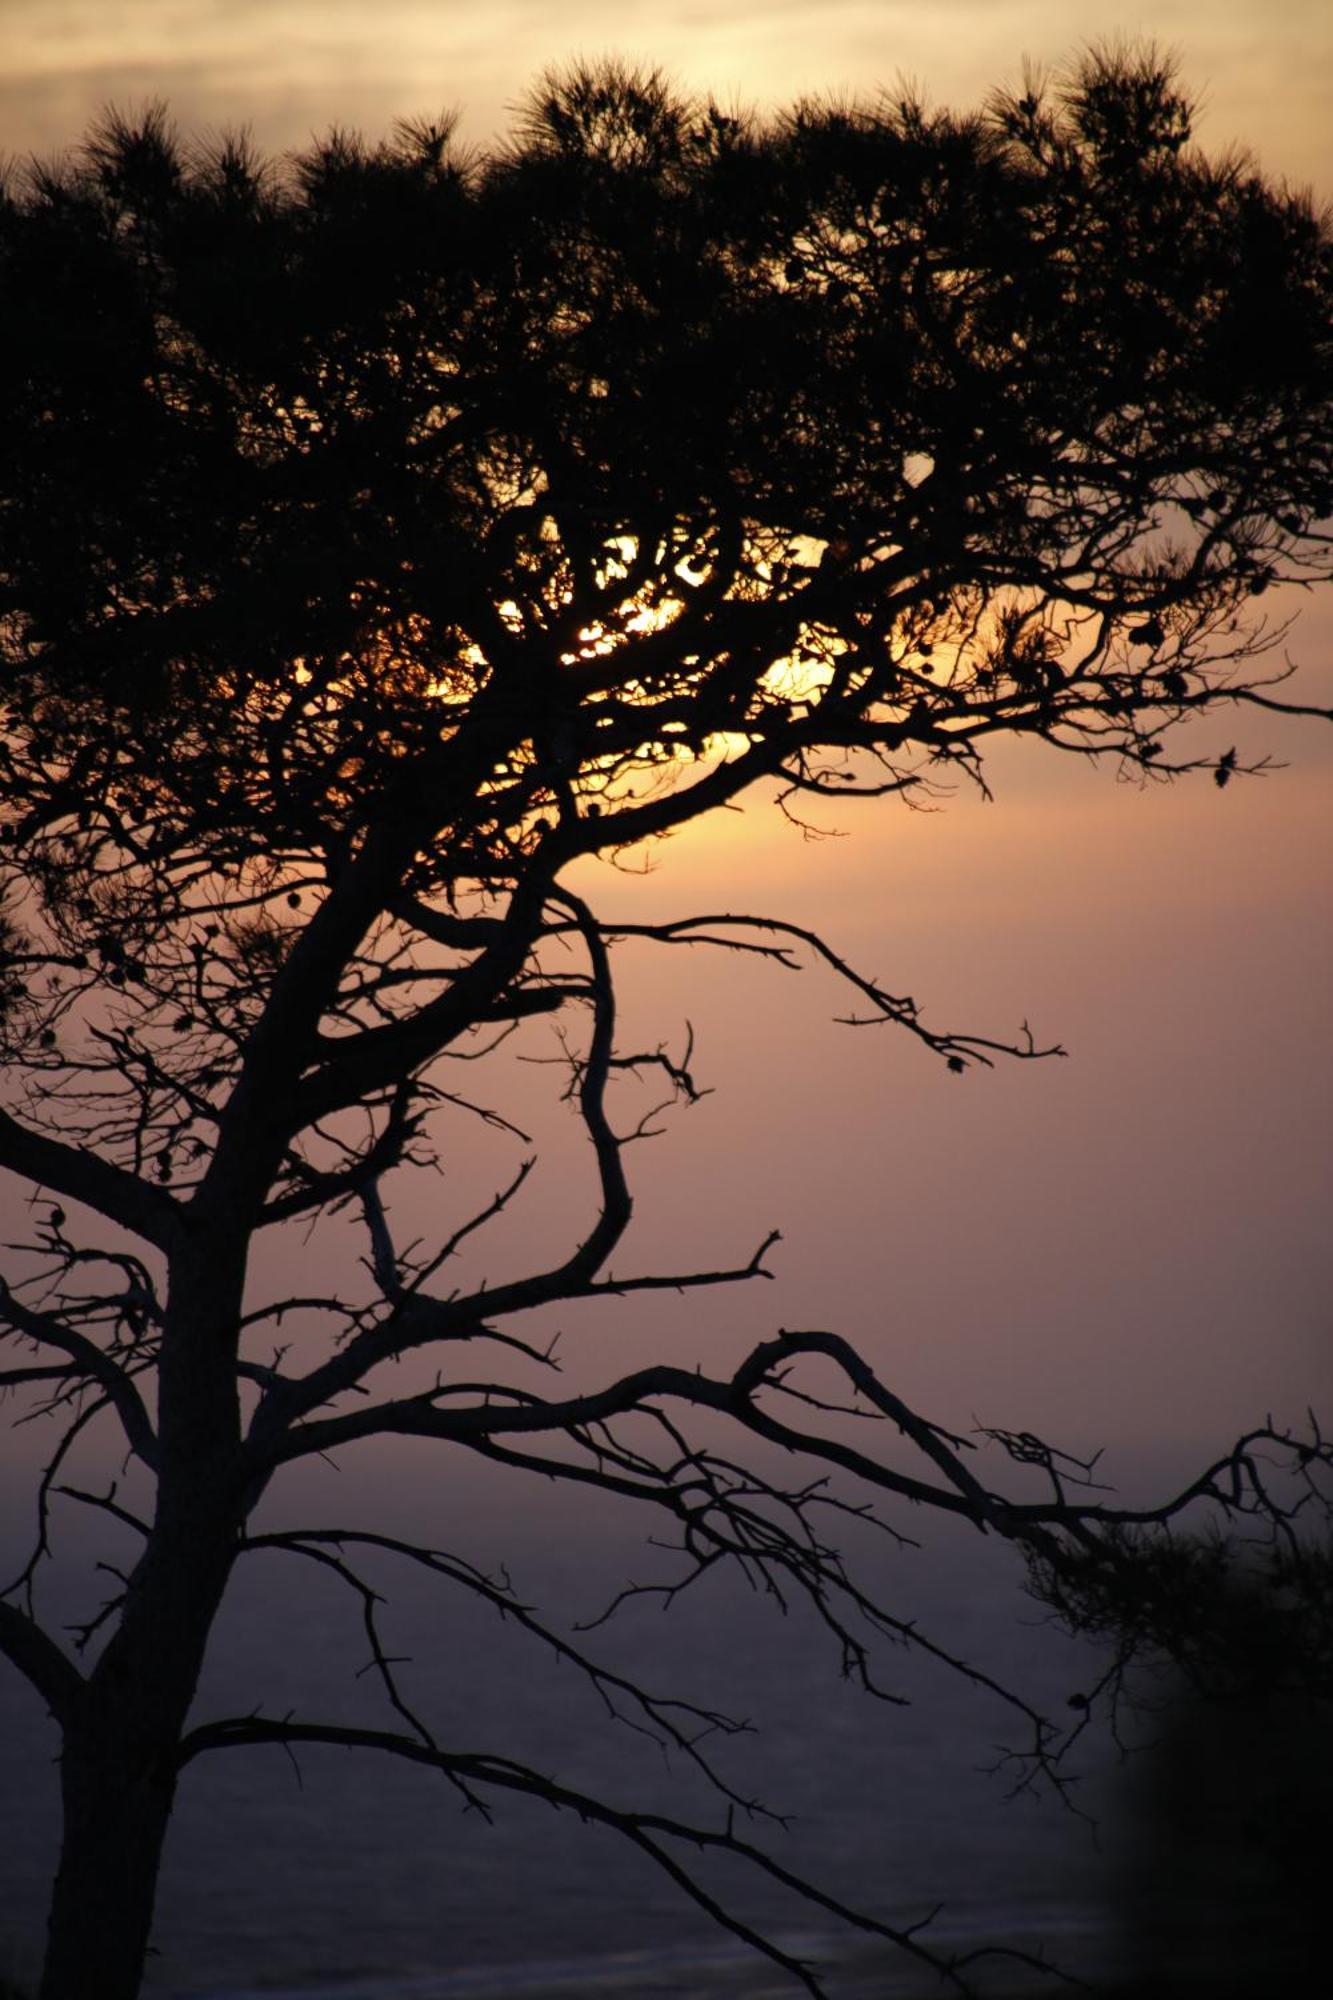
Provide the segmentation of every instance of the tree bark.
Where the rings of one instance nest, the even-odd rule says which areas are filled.
[[[237,1539],[229,1508],[221,1508],[192,1535],[163,1534],[150,1549],[132,1586],[125,1620],[66,1719],[61,1760],[63,1838],[48,1925],[48,1946],[39,2000],[135,2000],[142,1979],[162,1850],[176,1792],[178,1748],[192,1701],[208,1636],[226,1586]]]
[[[136,1725],[129,1713],[119,1716],[113,1707],[67,1733],[62,1758],[63,1841],[49,1917],[47,1951],[39,2000],[137,2000],[148,1946],[161,1856],[175,1792],[175,1745],[161,1740],[161,1731]]]
[[[61,1855],[52,1898],[40,2000],[136,2000],[142,1981],[162,1852],[176,1791],[178,1751],[211,1627],[225,1589],[237,1541],[232,1510],[215,1504],[207,1521],[196,1512],[193,1531],[184,1534],[185,1518],[161,1524],[132,1584],[124,1621],[66,1719],[61,1760],[63,1828]]]
[[[129,1580],[118,1627],[64,1716],[61,1779],[64,1820],[61,1855],[52,1899],[40,2000],[136,2000],[141,1984],[163,1847],[175,1796],[178,1752],[210,1633],[235,1558],[244,1505],[234,1355],[245,1259],[245,1242],[215,1243],[193,1243],[175,1261],[159,1365],[158,1496],[155,1520],[141,1559]]]

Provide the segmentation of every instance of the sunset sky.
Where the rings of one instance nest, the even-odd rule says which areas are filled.
[[[779,1329],[845,1335],[896,1395],[950,1433],[1038,1433],[1132,1504],[1162,1503],[1251,1427],[1333,1425],[1333,725],[1333,584],[1257,591],[1258,673],[1320,717],[1218,708],[1168,744],[1177,755],[1271,767],[1218,786],[1207,769],[1175,785],[1027,743],[990,752],[987,796],[961,783],[911,811],[900,799],[819,802],[802,829],[761,792],[636,856],[577,863],[569,881],[605,926],[738,912],[806,927],[940,1031],[1061,1045],[1067,1056],[954,1073],[896,1025],[846,1026],[857,997],[815,962],[794,970],[723,952],[617,944],[620,1051],[683,1053],[703,1094],[625,1152],[636,1208],[605,1279],[742,1269],[773,1231],[769,1282],[602,1297],[505,1321],[506,1350],[478,1342],[391,1357],[395,1394],[573,1394],[660,1362],[723,1377]],[[848,1654],[803,1616],[799,1568],[704,1565],[664,1638],[660,1579],[682,1574],[642,1505],[419,1438],[385,1436],[280,1468],[255,1523],[364,1526],[491,1569],[601,1658],[601,1607],[632,1578],[645,1589],[605,1635],[606,1654],[697,1727],[712,1704],[768,1725],[751,1754],[760,1797],[796,1815],[796,1847],[746,1831],[851,1899],[916,1919],[943,1892],[965,1942],[1038,1927],[1054,1961],[1101,1975],[1135,1826],[1083,1734],[1096,1655],[1046,1632],[1009,1547],[982,1522],[883,1506],[899,1551],[824,1502],[865,1497],[786,1454],[774,1479],[808,1491],[753,1507],[827,1532],[872,1600],[1068,1723],[1106,1800],[1109,1866],[1026,1811],[1003,1823],[976,1800],[1009,1791],[1010,1715],[948,1694],[862,1718]],[[163,102],[185,135],[243,129],[279,158],[335,126],[383,135],[397,118],[453,111],[469,147],[500,144],[544,70],[613,54],[761,115],[806,96],[910,89],[961,111],[1088,48],[1152,40],[1176,57],[1208,151],[1248,150],[1270,176],[1333,203],[1333,6],[1322,0],[206,0],[0,0],[0,167],[61,154],[103,114]],[[637,1990],[600,1975],[678,1933],[632,1872],[521,1803],[488,1848],[475,1816],[358,1767],[344,1750],[311,1750],[309,1795],[247,1751],[234,1775],[191,1777],[172,1833],[148,1993],[371,1990],[385,1965],[410,1993],[528,1991],[492,1968],[550,1959],[554,1992]],[[575,1086],[590,1011],[568,1006],[527,1019],[483,1062],[473,1038],[441,1056],[427,1132],[439,1168],[374,1169],[402,1256],[464,1240],[430,1285],[465,1292],[558,1264],[588,1238],[602,1196]],[[494,1747],[618,1801],[642,1781],[575,1672],[535,1672],[520,1623],[435,1586],[452,1556],[398,1580],[386,1645],[441,1743]],[[195,1713],[351,1713],[369,1691],[358,1602],[340,1629],[327,1564],[293,1587],[264,1532],[220,1619]],[[59,1639],[97,1633],[141,1480],[109,1420],[61,1459],[38,1607]],[[0,1660],[0,2000],[36,1954],[53,1837],[55,1742],[29,1686]],[[351,1204],[256,1235],[244,1336],[253,1379],[289,1339],[300,1363],[321,1299],[367,1299],[374,1272]],[[0,1427],[0,1567],[46,1532],[45,1464],[75,1393],[63,1378],[42,1421]],[[146,1799],[165,1795],[147,1724],[108,1729],[118,1685],[108,1673],[82,1732]],[[906,1473],[911,1425],[856,1423],[829,1372],[793,1421],[838,1427]],[[51,1196],[0,1175],[0,1265],[21,1271]],[[217,1485],[232,1466],[181,1399],[173,1452]],[[691,1468],[725,1420],[713,1410],[643,1446]],[[198,1525],[223,1514],[191,1504],[161,1544],[197,1597]],[[871,1664],[883,1689],[913,1688],[919,1652],[883,1643]],[[140,1625],[144,1658],[188,1655],[173,1615]],[[531,1149],[539,1161],[511,1209],[468,1232]],[[764,1475],[781,1449],[739,1433],[724,1449]],[[1148,1863],[1178,1897],[1168,1812]],[[995,1458],[978,1470],[1007,1495],[1033,1474]],[[611,1118],[627,1132],[634,1080],[612,1072]],[[564,787],[558,707],[542,783]],[[1264,1779],[1293,1777],[1297,1726]],[[137,969],[98,935],[103,977]],[[1232,1745],[1214,1759],[1218,1792],[1234,1793]],[[543,721],[525,723],[535,770],[547,759]],[[707,1969],[651,1990],[705,1993]],[[108,457],[112,512],[122,508],[123,461]],[[330,1043],[321,1076],[357,1069]],[[532,1354],[559,1340],[559,1379]],[[140,1366],[139,1328],[117,1362]]]
[[[611,50],[663,66],[682,83],[764,106],[810,91],[868,90],[906,76],[938,101],[975,102],[995,83],[1013,78],[1023,57],[1056,64],[1084,40],[1145,35],[1178,52],[1205,109],[1200,133],[1212,147],[1243,140],[1276,172],[1330,190],[1328,79],[1333,61],[1333,23],[1322,0],[1158,0],[1152,6],[1055,0],[778,0],[574,0],[558,7],[532,0],[196,0],[0,0],[0,123],[7,152],[43,151],[69,141],[108,99],[125,104],[164,95],[187,127],[249,123],[264,144],[283,148],[336,121],[379,127],[395,116],[448,106],[460,111],[469,138],[491,138],[537,72],[550,63]]]
[[[637,962],[630,979],[645,1034],[672,1035],[691,1019],[710,1096],[643,1157],[641,1263],[729,1261],[780,1225],[779,1283],[681,1313],[674,1300],[588,1324],[588,1340],[610,1367],[666,1349],[715,1356],[777,1326],[831,1326],[860,1340],[899,1388],[943,1420],[1041,1427],[1076,1449],[1216,1441],[1268,1411],[1292,1421],[1330,1388],[1327,1229],[1331,1183],[1329,730],[1220,716],[1200,742],[1273,751],[1293,768],[1250,784],[1143,789],[1030,752],[996,761],[996,804],[961,797],[936,814],[870,807],[840,823],[847,836],[810,844],[761,806],[672,844],[646,883],[589,870],[585,883],[607,913],[745,908],[816,923],[865,970],[918,997],[944,1025],[1009,1035],[1027,1018],[1071,1060],[954,1079],[892,1033],[834,1027],[844,999],[826,979],[673,962],[651,994]],[[110,101],[127,110],[162,96],[186,131],[245,125],[277,151],[337,122],[381,131],[395,116],[455,107],[470,142],[494,137],[544,65],[611,51],[663,65],[681,83],[764,108],[812,91],[868,92],[905,77],[936,101],[971,106],[1031,59],[1054,65],[1091,39],[1149,34],[1174,51],[1202,107],[1198,135],[1212,150],[1243,142],[1274,173],[1333,196],[1328,80],[1333,71],[1333,18],[1323,0],[1162,0],[1152,8],[1036,0],[759,0],[546,4],[546,0],[118,0],[0,0],[0,149],[12,157],[59,150]],[[1310,699],[1330,699],[1333,614],[1325,588],[1287,643]],[[525,1226],[554,1229],[573,1216],[569,1177],[556,1168],[534,1195]]]

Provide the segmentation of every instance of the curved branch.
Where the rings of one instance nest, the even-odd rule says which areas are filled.
[[[898,1404],[866,1368],[865,1375],[889,1404],[934,1438],[932,1455],[951,1485],[936,1486],[890,1468],[836,1440],[797,1431],[760,1411],[752,1399],[774,1362],[806,1351],[832,1353],[844,1345],[833,1336],[787,1335],[756,1350],[727,1382],[664,1364],[640,1370],[601,1390],[554,1403],[528,1396],[511,1404],[496,1403],[494,1386],[486,1399],[458,1410],[440,1408],[440,1397],[468,1392],[463,1384],[296,1426],[283,1436],[252,1441],[251,1448],[264,1469],[365,1437],[394,1434],[433,1437],[477,1448],[508,1436],[567,1435],[639,1411],[656,1398],[670,1398],[729,1416],[769,1441],[823,1459],[905,1499],[962,1515],[1011,1535],[1032,1510],[1011,1508],[989,1496],[939,1441],[945,1436]]]
[[[274,1385],[252,1427],[252,1437],[270,1437],[287,1429],[296,1418],[358,1382],[381,1361],[436,1340],[474,1336],[483,1331],[482,1318],[499,1317],[592,1293],[595,1276],[628,1227],[633,1204],[621,1157],[622,1143],[610,1126],[604,1099],[614,1060],[615,997],[608,952],[598,926],[581,900],[564,889],[553,893],[572,914],[589,953],[593,1025],[588,1050],[578,1069],[578,1104],[594,1150],[600,1194],[600,1210],[587,1236],[561,1264],[469,1298],[441,1302],[412,1292],[398,1302],[398,1310],[356,1336],[344,1350],[300,1382]],[[644,1280],[633,1288],[682,1283],[678,1280]],[[603,1289],[616,1292],[627,1287],[607,1284]],[[758,1259],[744,1274],[754,1275]]]
[[[1292,1455],[1300,1466],[1333,1463],[1333,1445],[1319,1437],[1310,1447],[1269,1427],[1250,1433],[1181,1492],[1155,1507],[1119,1508],[1062,1495],[1037,1502],[1010,1500],[982,1485],[962,1460],[970,1443],[922,1417],[885,1386],[845,1339],[823,1332],[784,1333],[756,1347],[727,1381],[663,1364],[634,1372],[603,1389],[556,1402],[490,1385],[455,1383],[402,1399],[295,1426],[284,1435],[251,1440],[249,1448],[263,1476],[282,1463],[361,1439],[385,1434],[430,1437],[488,1454],[519,1438],[560,1438],[586,1444],[591,1431],[619,1417],[645,1413],[661,1398],[726,1415],[767,1442],[846,1471],[880,1491],[969,1520],[1050,1560],[1062,1560],[1061,1533],[1073,1536],[1085,1550],[1099,1528],[1170,1523],[1201,1500],[1213,1500],[1227,1509],[1278,1518],[1282,1510],[1266,1489],[1251,1454],[1255,1443],[1272,1443]],[[765,1387],[785,1387],[777,1370],[807,1354],[833,1360],[874,1411],[894,1424],[943,1476],[943,1485],[922,1480],[834,1437],[797,1429],[760,1408],[754,1397]],[[529,1456],[523,1461],[535,1468],[671,1503],[671,1492],[636,1484],[625,1488],[603,1467],[576,1469],[558,1462]],[[478,1396],[462,1408],[442,1407],[445,1397]]]
[[[166,1252],[178,1239],[183,1217],[179,1203],[169,1194],[84,1148],[75,1147],[29,1128],[7,1112],[0,1109],[0,1166],[88,1207]]]
[[[578,1080],[578,1104],[596,1156],[602,1209],[587,1238],[565,1263],[540,1277],[528,1281],[537,1294],[534,1303],[565,1296],[569,1290],[587,1284],[622,1237],[631,1217],[633,1204],[621,1157],[621,1146],[606,1116],[605,1096],[613,1059],[616,1006],[608,953],[600,931],[587,905],[566,888],[556,895],[573,913],[590,958],[593,1030]]]
[[[64,1722],[84,1688],[83,1676],[56,1643],[33,1618],[17,1607],[0,1600],[0,1650],[44,1699],[56,1721]]]
[[[1006,1055],[1025,1061],[1067,1054],[1059,1044],[1039,1049],[1026,1027],[1021,1041],[1009,1042],[963,1033],[932,1029],[922,1020],[918,1004],[911,996],[891,994],[877,982],[862,975],[815,931],[780,919],[730,912],[715,912],[661,924],[603,922],[599,928],[607,938],[635,937],[669,943],[713,945],[723,949],[756,951],[795,971],[799,963],[780,946],[771,947],[717,934],[715,927],[769,934],[802,945],[874,1006],[873,1017],[843,1017],[845,1025],[859,1026],[885,1021],[900,1025],[957,1069],[971,1060],[990,1067],[993,1055]]]
[[[515,1596],[508,1580],[498,1581],[456,1556],[380,1533],[338,1528],[288,1530],[246,1537],[241,1552],[280,1551],[327,1563],[362,1599],[364,1623],[372,1646],[372,1659],[393,1705],[403,1711],[375,1628],[374,1605],[377,1596],[340,1557],[347,1545],[396,1555],[470,1592],[584,1675],[599,1695],[609,1716],[660,1744],[669,1745],[694,1763],[714,1789],[748,1813],[775,1819],[779,1816],[733,1790],[698,1746],[701,1738],[712,1731],[732,1735],[749,1732],[749,1724],[683,1699],[653,1693],[596,1661],[543,1621]],[[617,1701],[617,1697],[645,1718],[637,1723]],[[338,1551],[337,1561],[323,1554],[328,1547]]]
[[[157,1438],[146,1408],[135,1385],[114,1360],[86,1336],[69,1327],[54,1315],[25,1306],[0,1276],[0,1321],[7,1321],[13,1330],[33,1342],[53,1347],[69,1356],[79,1374],[98,1384],[117,1413],[130,1448],[150,1469],[158,1466]]]
[[[549,878],[548,871],[533,869],[515,890],[506,913],[479,954],[459,972],[447,991],[417,1009],[410,1018],[365,1030],[324,1050],[322,1065],[297,1085],[288,1122],[292,1132],[304,1129],[361,1100],[371,1091],[396,1083],[480,1022],[557,1007],[567,997],[562,990],[506,995],[504,1015],[493,1011],[520,972],[539,934]]]
[[[1048,1975],[1052,1969],[1038,1956],[1002,1946],[956,1956],[929,1950],[920,1935],[930,1917],[911,1927],[895,1927],[845,1903],[783,1865],[735,1832],[730,1812],[724,1827],[694,1824],[663,1815],[618,1809],[593,1795],[576,1790],[511,1759],[488,1753],[446,1751],[393,1731],[242,1717],[202,1724],[185,1735],[178,1754],[178,1770],[205,1752],[237,1747],[319,1745],[374,1750],[434,1769],[472,1792],[486,1789],[526,1796],[618,1833],[662,1870],[716,1923],[793,1977],[816,2000],[828,2000],[828,1990],[812,1967],[736,1916],[675,1858],[667,1843],[680,1843],[704,1853],[733,1856],[793,1895],[859,1931],[889,1943],[931,1969],[960,1997],[975,1993],[962,1969],[982,1958],[999,1958]]]

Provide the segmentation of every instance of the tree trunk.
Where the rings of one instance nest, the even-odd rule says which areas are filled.
[[[224,1511],[188,1546],[159,1531],[130,1587],[123,1621],[65,1722],[60,1772],[64,1820],[61,1854],[49,1914],[47,1952],[39,2000],[136,2000],[147,1950],[162,1850],[175,1796],[178,1752],[212,1623],[223,1595],[235,1550],[235,1532]]]
[[[216,1245],[193,1245],[175,1260],[159,1370],[158,1507],[142,1558],[128,1582],[119,1625],[62,1721],[63,1841],[51,1906],[40,2000],[137,2000],[149,1941],[160,1862],[176,1789],[177,1758],[210,1632],[235,1559],[244,1506],[234,1354],[245,1253],[219,1256]]]
[[[146,1957],[162,1848],[175,1793],[175,1743],[162,1741],[148,1718],[137,1728],[130,1704],[111,1704],[67,1733],[62,1758],[63,1843],[49,1916],[48,1947],[39,2000],[137,2000]]]

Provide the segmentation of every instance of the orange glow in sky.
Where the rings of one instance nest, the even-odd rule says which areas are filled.
[[[994,806],[967,795],[925,814],[889,801],[826,823],[843,836],[812,844],[762,805],[669,842],[645,880],[588,865],[579,881],[605,914],[745,909],[815,924],[865,972],[916,996],[943,1025],[1011,1036],[1025,1016],[1072,1059],[954,1079],[886,1029],[855,1032],[826,1025],[845,1001],[827,982],[680,955],[633,972],[634,1018],[653,1040],[694,1022],[701,1081],[718,1089],[645,1154],[635,1256],[641,1267],[723,1264],[780,1225],[779,1282],[672,1318],[679,1301],[606,1315],[587,1337],[613,1366],[708,1342],[713,1353],[785,1325],[829,1325],[859,1341],[892,1383],[943,1421],[1038,1427],[1080,1453],[1113,1439],[1214,1440],[1272,1413],[1295,1423],[1333,1384],[1327,1316],[1333,871],[1327,796],[1333,729],[1220,716],[1208,724],[1207,750],[1273,751],[1294,768],[1220,792],[1206,783],[1141,790],[1038,749],[999,757]],[[394,117],[457,107],[468,141],[492,139],[544,66],[610,51],[661,65],[681,83],[765,108],[811,92],[869,93],[904,78],[960,109],[1019,77],[1023,57],[1054,65],[1090,40],[1147,34],[1174,52],[1203,109],[1197,135],[1212,151],[1243,142],[1269,171],[1333,196],[1333,12],[1324,0],[1157,0],[1152,8],[1055,0],[571,0],[377,0],[0,0],[0,151],[19,158],[70,144],[109,101],[127,110],[162,96],[187,132],[248,124],[263,148],[293,148],[336,122],[381,132]],[[1333,686],[1333,592],[1311,595],[1287,650],[1307,666],[1306,700]],[[553,1160],[545,1214],[557,1218],[579,1191]]]
[[[378,129],[397,116],[455,108],[468,138],[482,143],[503,127],[539,71],[549,64],[611,51],[662,66],[682,84],[765,107],[811,92],[867,92],[906,78],[939,102],[974,105],[996,84],[1015,81],[1023,58],[1056,65],[1087,41],[1146,36],[1178,54],[1201,104],[1200,138],[1213,149],[1244,142],[1274,171],[1329,192],[1333,173],[1327,82],[1333,70],[1333,18],[1323,0],[1288,0],[1266,8],[1251,0],[1110,0],[843,0],[570,0],[556,10],[541,0],[378,0],[130,0],[0,0],[0,128],[7,153],[45,152],[72,140],[109,99],[125,107],[148,96],[164,96],[187,129],[250,123],[263,146],[292,147],[335,121]]]

